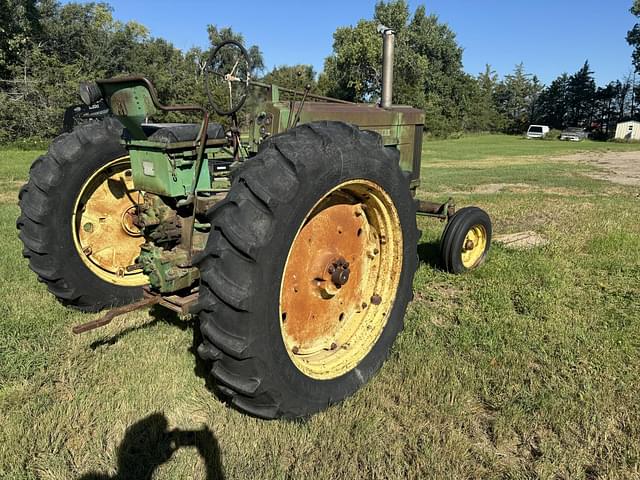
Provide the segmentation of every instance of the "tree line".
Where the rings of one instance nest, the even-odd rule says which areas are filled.
[[[487,65],[485,71],[475,76],[464,73],[461,49],[453,31],[421,5],[412,12],[405,0],[378,1],[371,18],[361,20],[354,26],[338,28],[334,35],[333,52],[326,60],[319,76],[310,65],[279,66],[266,73],[263,55],[257,46],[248,47],[255,75],[265,82],[300,89],[309,84],[314,92],[347,100],[378,102],[381,83],[382,43],[376,29],[380,22],[397,31],[394,102],[424,109],[427,120],[426,130],[434,136],[443,136],[463,131],[522,133],[530,123],[542,123],[558,129],[568,126],[580,126],[592,129],[606,137],[620,120],[638,117],[636,101],[639,92],[632,75],[598,88],[587,61],[577,73],[561,75],[546,87],[520,63],[513,72],[501,78]],[[213,25],[208,26],[209,45],[205,48],[193,48],[183,52],[164,39],[152,37],[146,27],[136,22],[121,22],[113,18],[113,9],[106,3],[61,4],[56,0],[0,0],[0,142],[29,138],[50,138],[59,133],[65,108],[78,102],[77,87],[79,81],[128,74],[142,74],[154,81],[162,103],[207,103],[204,87],[204,74],[209,56],[214,46],[227,39],[244,40],[240,33]],[[635,0],[633,13],[640,13],[640,0]],[[635,37],[631,31],[628,38],[632,46]]]

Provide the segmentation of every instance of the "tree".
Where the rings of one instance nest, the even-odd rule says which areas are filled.
[[[10,73],[11,66],[16,64],[29,46],[29,39],[39,32],[40,26],[40,18],[36,0],[0,0],[0,79],[7,80]],[[7,83],[0,83],[0,90],[7,88]]]
[[[473,83],[475,90],[469,93],[475,93],[472,98],[469,114],[469,120],[467,124],[468,129],[474,131],[488,132],[501,130],[504,126],[505,120],[498,112],[496,106],[496,94],[499,81],[498,75],[492,70],[491,66],[487,64],[484,71],[478,75]]]
[[[593,116],[593,108],[596,89],[595,81],[593,77],[593,73],[590,69],[588,61],[586,61],[583,67],[569,78],[567,89],[567,102],[568,106],[567,113],[567,124],[570,126],[578,126],[589,127]]]
[[[132,74],[143,74],[152,80],[163,103],[189,103],[206,104],[208,100],[204,92],[203,79],[206,63],[213,48],[226,38],[241,41],[243,36],[229,28],[207,27],[211,44],[207,50],[193,49],[184,53],[164,39],[151,37],[144,26],[135,22],[121,22],[114,19],[111,7],[105,3],[72,3],[62,4],[56,0],[0,0],[0,122],[0,141],[29,137],[49,138],[60,132],[64,108],[78,102],[77,89],[78,81]],[[264,68],[263,56],[255,45],[248,48],[255,75]],[[182,115],[171,113],[160,118],[171,121],[188,119]]]
[[[272,71],[265,75],[262,80],[265,83],[272,84],[300,91],[304,91],[307,85],[310,85],[312,93],[317,91],[316,73],[311,65],[296,65],[292,66],[284,66],[274,67]]]
[[[211,49],[209,53],[211,53],[216,46],[227,40],[234,40],[244,45],[244,38],[242,34],[234,32],[230,27],[219,28],[214,25],[208,25],[207,29],[209,40],[211,45]],[[252,72],[252,76],[257,77],[265,68],[263,56],[258,46],[254,45],[248,47],[247,50]]]
[[[434,15],[427,15],[425,6],[418,6],[412,17],[406,0],[393,0],[388,2],[379,1],[376,5],[373,20],[360,20],[356,26],[339,28],[334,34],[333,54],[325,60],[324,71],[319,80],[319,88],[327,94],[352,101],[378,101],[381,88],[382,43],[376,26],[380,23],[394,29],[396,33],[395,78],[393,99],[395,103],[410,104],[426,110],[428,130],[439,135],[465,128],[472,96],[473,80],[462,71],[462,50],[457,44],[454,33]]]
[[[566,125],[566,121],[568,105],[569,76],[567,73],[563,73],[551,83],[548,87],[544,89],[539,98],[538,103],[537,115],[534,120],[537,123],[548,125],[555,129],[563,129]]]
[[[515,67],[513,74],[506,75],[503,81],[499,83],[496,89],[496,102],[498,111],[505,119],[504,131],[507,133],[520,133],[526,130],[532,118],[532,113],[535,109],[535,102],[538,100],[542,87],[538,79],[530,74],[526,73],[524,65],[525,64],[521,63]]]
[[[634,67],[636,72],[640,72],[640,24],[636,23],[632,29],[627,33],[627,41],[634,49],[632,56],[633,62]],[[633,5],[630,10],[633,15],[640,18],[640,0],[634,0]]]

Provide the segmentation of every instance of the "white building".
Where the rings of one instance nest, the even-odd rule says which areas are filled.
[[[628,121],[626,122],[622,122],[617,125],[615,138],[622,140],[635,140],[640,141],[640,122],[636,121]]]

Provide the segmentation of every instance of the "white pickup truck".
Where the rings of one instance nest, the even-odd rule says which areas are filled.
[[[550,129],[548,126],[536,125],[531,125],[528,130],[526,134],[526,138],[531,139],[541,139],[545,137],[549,133]]]

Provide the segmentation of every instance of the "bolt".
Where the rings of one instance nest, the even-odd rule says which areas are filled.
[[[366,304],[368,303],[363,302],[361,306],[362,306],[363,309],[366,309],[368,305]]]
[[[83,228],[85,232],[92,232],[93,230],[93,224],[89,222],[84,224]]]
[[[374,248],[373,252],[375,256],[376,255],[379,254],[379,250],[378,248]]]
[[[126,170],[124,173],[126,177],[131,177],[132,175],[132,171],[130,170]]]
[[[381,245],[385,245],[387,241],[385,236],[383,235],[381,235],[380,238],[380,243]]]
[[[293,354],[296,354],[297,355],[299,351],[299,347],[298,346],[294,346],[292,349]]]
[[[336,350],[338,346],[335,342],[333,342],[330,347],[331,350]]]
[[[382,298],[378,295],[376,294],[372,296],[370,300],[372,305],[380,305],[381,301],[382,303]]]
[[[465,250],[473,250],[474,246],[475,246],[472,240],[467,240],[467,242],[465,244]]]
[[[330,265],[328,268],[328,270],[329,274],[333,274],[335,271],[335,267],[334,265]]]
[[[346,269],[348,269],[350,265],[349,262],[344,262],[343,264],[343,268]]]
[[[90,246],[83,248],[83,253],[87,256],[91,255],[92,253],[92,248]]]

